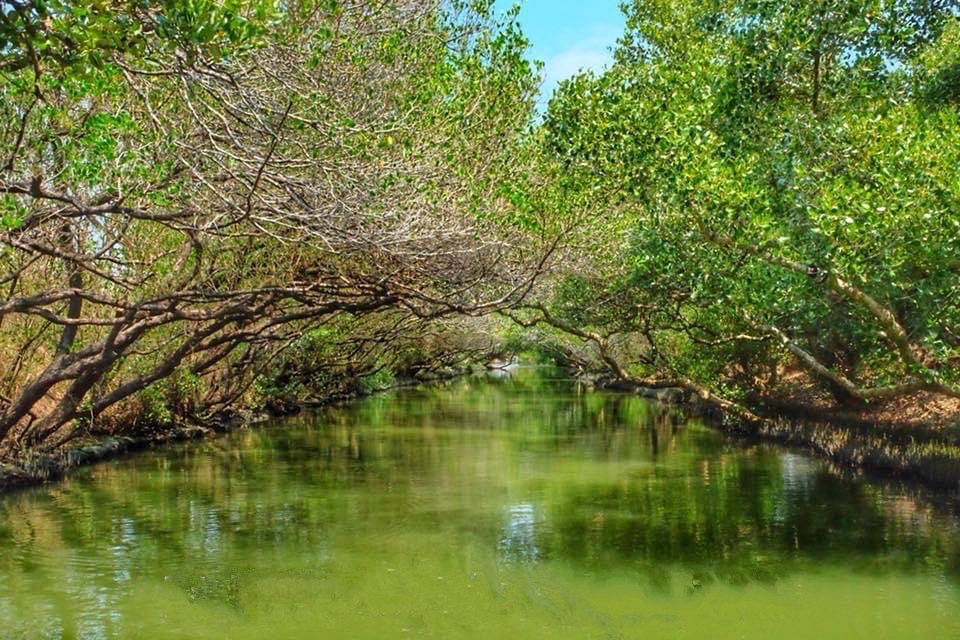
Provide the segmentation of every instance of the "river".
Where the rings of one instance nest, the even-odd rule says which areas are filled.
[[[796,451],[739,441],[641,398],[585,390],[539,371],[522,369],[504,378],[470,378],[435,387],[397,391],[239,431],[216,439],[167,447],[80,470],[61,483],[0,497],[0,639],[39,638],[698,638],[960,638],[960,519],[914,488],[866,480]]]

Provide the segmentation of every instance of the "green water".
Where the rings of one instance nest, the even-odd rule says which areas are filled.
[[[578,391],[575,386],[523,371],[511,379],[459,381],[448,386],[390,394],[240,432],[212,441],[173,447],[86,469],[61,484],[0,498],[0,638],[870,638],[960,638],[960,531],[957,518],[911,491],[843,476],[819,461],[774,447],[739,444],[701,425],[684,421],[638,398]]]

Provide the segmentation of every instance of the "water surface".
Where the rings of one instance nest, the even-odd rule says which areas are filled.
[[[83,470],[63,483],[0,498],[0,638],[853,638],[960,638],[960,531],[957,518],[909,490],[846,477],[822,462],[775,447],[744,444],[636,397],[590,392],[528,370],[507,379],[465,379],[442,387],[382,395],[204,442],[171,447]]]

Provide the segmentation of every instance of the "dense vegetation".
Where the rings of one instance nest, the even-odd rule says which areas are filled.
[[[497,19],[489,1],[391,0],[166,0],[0,1],[0,354],[0,456],[15,457],[30,449],[52,450],[91,431],[200,418],[239,403],[297,400],[490,353],[488,315],[500,313],[506,349],[532,347],[654,385],[682,385],[725,404],[788,392],[796,373],[844,407],[924,394],[960,399],[960,3],[950,0],[635,0],[624,5],[629,22],[608,72],[579,75],[561,86],[541,121],[533,110],[538,81],[513,13]]]
[[[175,414],[209,413],[250,396],[305,394],[395,369],[448,360],[464,349],[476,349],[461,324],[435,322],[453,314],[473,314],[522,299],[550,251],[549,240],[505,206],[498,185],[510,178],[514,148],[528,121],[537,83],[532,67],[521,58],[524,42],[509,16],[498,24],[484,2],[306,0],[302,2],[177,0],[78,2],[0,2],[0,172],[0,286],[0,348],[6,365],[0,378],[0,450],[10,455],[35,447],[53,449],[99,425],[170,421]],[[512,250],[521,234],[529,253]]]
[[[600,76],[585,74],[568,81],[552,100],[541,133],[544,162],[553,172],[551,198],[595,211],[585,236],[599,238],[585,267],[571,270],[521,322],[552,324],[598,347],[606,363],[620,377],[675,378],[674,383],[719,390],[733,399],[782,391],[784,372],[802,370],[808,383],[829,393],[836,406],[861,406],[923,392],[946,398],[960,398],[960,160],[960,28],[957,2],[888,2],[869,0],[798,2],[636,0],[626,6],[628,26],[616,49],[616,63]]]

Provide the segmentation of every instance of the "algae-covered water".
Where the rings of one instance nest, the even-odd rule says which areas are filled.
[[[804,455],[769,446],[744,445],[636,397],[579,391],[575,385],[523,370],[508,379],[466,379],[441,387],[391,393],[198,443],[158,450],[83,470],[63,483],[0,498],[0,638],[692,638],[960,638],[960,529],[957,518],[912,491],[845,476]]]

